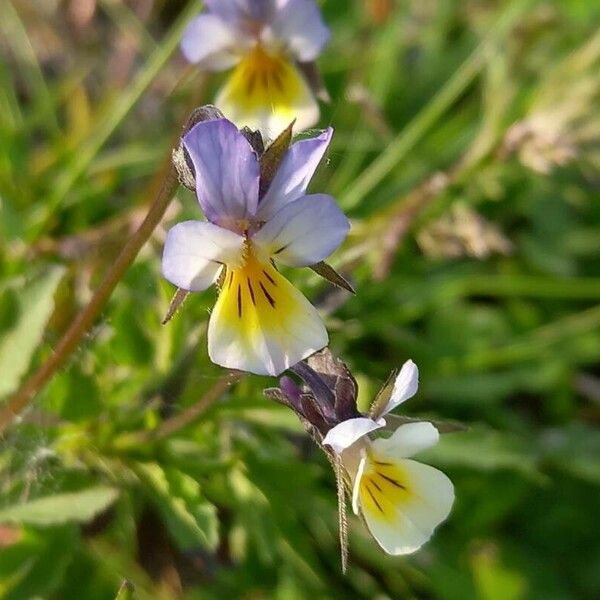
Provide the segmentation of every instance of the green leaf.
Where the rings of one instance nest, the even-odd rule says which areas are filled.
[[[63,493],[34,499],[24,503],[13,505],[0,509],[0,523],[12,522],[11,523],[45,526],[62,524],[70,522],[87,523],[97,515],[108,508],[116,499],[118,495],[118,490],[103,485],[76,492]]]
[[[22,377],[26,372],[36,349],[42,341],[46,325],[54,309],[54,294],[66,269],[56,266],[48,269],[43,276],[24,286],[17,294],[16,316],[11,327],[3,332],[0,338],[0,372],[2,376],[0,380],[0,396],[7,395],[16,389]],[[1,304],[6,301],[2,297]]]
[[[71,562],[77,549],[79,535],[76,527],[72,526],[48,528],[42,531],[26,530],[19,541],[2,549],[0,564],[0,599],[5,600],[16,600],[45,598],[54,597],[53,593],[60,584],[67,568]]]
[[[155,463],[150,464],[140,464],[136,467],[136,471],[141,480],[145,483],[148,500],[152,503],[162,516],[169,531],[182,551],[199,548],[214,550],[218,543],[218,520],[215,506],[206,500],[201,493],[200,485],[191,477],[174,468],[164,468]]]
[[[526,581],[522,574],[509,568],[502,563],[495,548],[490,547],[482,549],[473,556],[472,562],[475,584],[478,589],[481,600],[518,600],[525,597],[526,587]]]
[[[537,462],[537,458],[533,446],[521,437],[507,433],[490,430],[479,427],[474,428],[458,435],[444,436],[437,446],[423,453],[440,465],[456,466],[491,472],[506,469],[516,471],[535,479],[540,477]]]

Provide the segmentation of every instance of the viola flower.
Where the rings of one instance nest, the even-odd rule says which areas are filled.
[[[195,171],[196,194],[207,221],[189,221],[177,224],[167,234],[162,263],[163,276],[181,289],[201,292],[219,279],[221,289],[208,323],[208,349],[211,360],[221,366],[262,374],[276,375],[326,345],[329,337],[316,310],[275,268],[273,260],[295,267],[311,266],[329,256],[343,241],[349,229],[349,223],[331,196],[323,194],[305,195],[306,189],[331,139],[332,130],[328,129],[315,138],[298,141],[287,150],[266,192],[259,198],[260,168],[258,158],[248,141],[228,119],[217,119],[198,123],[183,137],[182,142]]]
[[[227,117],[238,125],[260,130],[268,137],[274,138],[295,118],[297,128],[301,130],[313,126],[319,118],[319,108],[308,83],[298,68],[299,64],[313,63],[329,39],[329,29],[324,25],[319,9],[313,0],[205,0],[207,10],[191,21],[184,33],[181,45],[182,52],[189,61],[211,71],[220,71],[235,67],[224,86],[218,94],[215,103]]]
[[[389,401],[371,417],[358,417],[343,421],[329,430],[323,440],[323,445],[329,446],[340,457],[343,466],[352,480],[352,503],[354,514],[362,514],[369,530],[383,550],[392,555],[409,554],[420,548],[431,536],[434,530],[449,515],[454,499],[453,486],[447,476],[437,469],[408,458],[415,454],[436,444],[439,438],[438,430],[430,422],[418,422],[399,425],[389,438],[372,439],[370,434],[376,430],[386,426],[385,415],[415,394],[418,386],[418,369],[412,361],[406,361],[396,379]]]

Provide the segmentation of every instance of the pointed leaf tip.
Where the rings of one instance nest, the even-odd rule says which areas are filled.
[[[171,320],[175,314],[183,304],[187,297],[189,293],[189,291],[179,288],[178,288],[171,301],[167,312],[161,323],[163,325],[167,324]]]
[[[328,263],[323,261],[309,266],[309,268],[332,284],[355,295],[356,292],[352,285]]]
[[[259,198],[262,198],[267,191],[278,169],[281,162],[291,143],[293,127],[295,123],[295,118],[290,124],[266,149],[262,155],[260,161],[260,179]]]

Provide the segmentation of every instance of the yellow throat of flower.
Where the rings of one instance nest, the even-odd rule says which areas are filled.
[[[260,261],[257,257],[251,243],[247,243],[244,253],[243,265],[234,269],[227,268],[218,302],[225,318],[229,323],[244,331],[250,339],[263,330],[270,330],[294,315],[298,309],[293,286],[283,277],[279,273],[269,261]]]
[[[252,50],[237,66],[233,72],[227,85],[230,100],[246,110],[258,109],[270,106],[279,110],[292,106],[302,90],[302,82],[296,69],[282,53],[269,53],[259,43]]]
[[[360,481],[360,498],[363,511],[368,511],[371,516],[390,523],[395,520],[398,506],[409,499],[411,495],[409,487],[408,477],[398,465],[376,456],[369,452],[368,458],[365,470]]]

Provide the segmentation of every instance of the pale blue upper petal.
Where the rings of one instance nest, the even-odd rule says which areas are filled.
[[[320,10],[314,0],[275,0],[276,9],[271,22],[271,26],[274,36],[283,41],[298,61],[303,62],[313,61],[317,58],[328,41],[330,34],[328,27],[324,23]]]
[[[208,70],[222,70],[227,69],[239,61],[241,55],[235,51],[239,41],[236,37],[236,30],[228,23],[215,14],[200,14],[189,23],[182,36],[181,47],[182,52],[188,61],[195,63]]]
[[[250,145],[234,124],[224,118],[198,123],[183,137],[183,143],[194,165],[197,197],[207,219],[212,222],[232,230],[242,232],[240,222],[254,216],[257,207],[260,170],[257,158]]]
[[[274,6],[274,0],[205,0],[205,4],[209,11],[236,26],[253,21],[257,23],[263,23],[267,21],[273,12]]]
[[[291,145],[287,151],[264,197],[260,200],[257,215],[260,220],[267,221],[277,213],[284,206],[304,195],[309,183],[317,168],[331,140],[333,133],[333,129],[329,128],[316,137],[298,141]]]
[[[350,228],[349,222],[332,197],[324,194],[314,194],[305,196],[286,205],[253,236],[252,240],[263,253],[289,266],[307,266],[315,264],[323,260],[333,252],[344,240]]]

